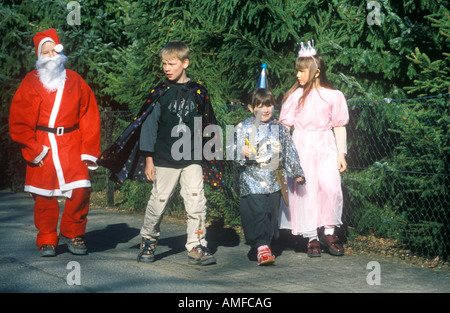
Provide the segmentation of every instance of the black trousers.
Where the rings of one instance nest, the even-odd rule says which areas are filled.
[[[240,211],[242,224],[246,241],[252,248],[256,248],[262,245],[270,245],[271,241],[278,238],[278,217],[281,195],[281,191],[269,194],[251,194],[240,198]]]

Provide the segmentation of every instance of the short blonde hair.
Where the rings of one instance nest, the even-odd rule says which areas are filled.
[[[177,40],[175,40],[166,44],[162,49],[159,54],[161,58],[164,58],[169,59],[175,57],[182,61],[189,59],[190,51],[189,47],[181,41]]]

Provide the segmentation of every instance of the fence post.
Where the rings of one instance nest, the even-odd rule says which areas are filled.
[[[105,137],[106,147],[110,147],[112,145],[113,127],[114,123],[112,114],[111,107],[106,107],[105,110],[105,120],[106,132]],[[112,207],[114,206],[114,186],[113,182],[111,182],[109,178],[110,174],[110,170],[107,170],[106,181],[107,206]]]

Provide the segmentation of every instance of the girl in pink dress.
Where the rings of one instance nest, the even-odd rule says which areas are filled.
[[[296,146],[304,172],[306,181],[306,185],[297,185],[294,180],[289,182],[289,208],[282,203],[280,209],[280,228],[291,229],[293,234],[309,238],[307,252],[309,257],[320,256],[320,243],[328,248],[329,252],[334,255],[344,255],[344,250],[338,238],[334,232],[334,228],[342,224],[341,220],[343,201],[340,173],[346,170],[346,131],[345,126],[349,120],[347,103],[343,93],[332,88],[326,76],[326,66],[323,59],[308,42],[308,48],[302,47],[294,65],[297,71],[297,81],[284,97],[279,121],[288,128],[294,127],[293,140]]]

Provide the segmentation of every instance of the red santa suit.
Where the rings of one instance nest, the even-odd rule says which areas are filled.
[[[40,80],[37,69],[27,74],[16,93],[13,99],[10,111],[9,126],[12,139],[21,144],[23,156],[27,162],[27,167],[25,183],[25,191],[32,193],[35,199],[35,224],[39,231],[37,245],[48,244],[56,245],[58,241],[56,231],[59,213],[59,208],[56,197],[61,196],[68,198],[61,222],[60,231],[64,236],[71,238],[84,235],[91,184],[87,165],[82,161],[87,160],[95,163],[100,153],[100,120],[98,107],[92,90],[82,78],[74,71],[65,68],[65,84],[53,92],[46,89]],[[58,42],[56,31],[49,41]],[[43,39],[39,43],[40,51]],[[39,165],[41,159],[44,164]],[[43,33],[42,37],[49,35]]]
[[[70,198],[72,189],[91,186],[88,169],[83,160],[90,160],[95,162],[100,153],[100,127],[98,107],[92,90],[76,72],[66,69],[66,78],[64,89],[53,92],[47,91],[39,80],[36,69],[27,75],[14,96],[10,112],[10,133],[13,140],[22,144],[22,155],[28,161],[25,184],[25,191],[45,196],[65,196]],[[42,167],[36,166],[33,161],[41,159],[45,155],[45,161]],[[45,131],[44,127],[56,130],[57,134]],[[69,132],[65,132],[66,129],[75,129]]]

